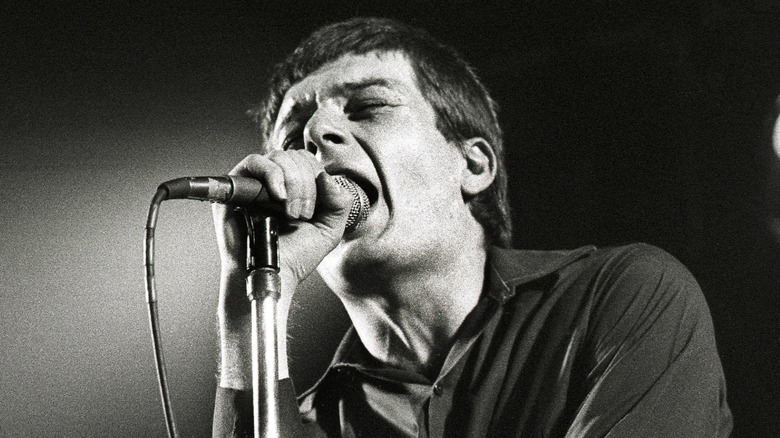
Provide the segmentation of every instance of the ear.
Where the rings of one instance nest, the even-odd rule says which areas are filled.
[[[480,193],[489,187],[494,181],[496,174],[497,159],[492,147],[487,141],[482,138],[477,137],[466,140],[461,147],[466,161],[466,168],[463,170],[461,180],[461,188],[464,198],[468,199]]]

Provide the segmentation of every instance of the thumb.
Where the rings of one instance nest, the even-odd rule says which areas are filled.
[[[354,197],[349,190],[337,182],[336,178],[330,175],[325,172],[321,172],[316,178],[317,190],[318,194],[317,199],[317,208],[312,221],[318,228],[333,230],[339,240],[344,231],[353,203]]]

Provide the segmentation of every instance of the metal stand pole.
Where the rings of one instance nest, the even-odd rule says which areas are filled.
[[[280,284],[278,258],[278,236],[276,219],[271,216],[252,214],[245,211],[248,228],[247,263],[248,269],[247,286],[247,294],[251,304],[252,334],[252,370],[254,438],[280,438],[277,338],[277,327],[276,308],[280,293]]]

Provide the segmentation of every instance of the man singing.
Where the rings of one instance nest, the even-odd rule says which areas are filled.
[[[231,172],[263,181],[271,197],[284,207],[278,316],[281,406],[284,436],[333,437],[726,437],[731,429],[731,415],[725,399],[725,385],[708,309],[697,283],[681,264],[660,249],[640,244],[608,249],[586,247],[570,251],[523,251],[510,249],[511,233],[501,130],[496,117],[496,105],[474,72],[458,53],[422,31],[391,20],[361,18],[323,27],[309,37],[275,70],[268,98],[256,114],[262,132],[263,152],[243,159]],[[242,219],[227,207],[215,205],[214,212],[222,261],[219,316],[221,363],[214,422],[214,436],[249,436],[252,431],[250,313],[245,287],[246,269]],[[353,322],[325,375],[297,401],[286,367],[286,319],[296,287],[316,269],[343,304]],[[358,229],[344,233],[352,196],[334,181],[333,175],[343,175],[356,182],[368,195],[371,213]]]

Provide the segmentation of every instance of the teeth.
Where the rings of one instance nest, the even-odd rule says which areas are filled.
[[[369,212],[370,205],[368,197],[364,190],[352,180],[342,175],[336,175],[334,178],[337,183],[343,187],[349,190],[353,197],[353,201],[345,228],[345,232],[350,232],[359,228],[367,219]]]

